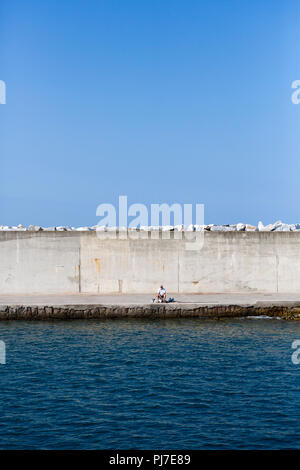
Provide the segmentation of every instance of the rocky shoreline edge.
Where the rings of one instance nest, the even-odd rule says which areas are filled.
[[[197,225],[192,224],[188,225],[182,225],[151,226],[131,227],[133,228],[121,227],[110,227],[101,225],[76,227],[68,226],[60,226],[44,227],[37,225],[30,225],[26,227],[21,224],[14,226],[0,225],[0,231],[9,232],[7,231],[20,232],[56,232],[75,231],[83,232],[87,231],[108,232],[149,232],[153,231],[166,232],[171,232],[175,231],[184,232],[198,231],[221,232],[233,231],[242,232],[279,232],[295,232],[300,231],[300,223],[287,224],[279,220],[272,224],[264,225],[262,221],[259,221],[257,225],[253,225],[245,223],[227,224],[217,225],[219,224]]]
[[[300,320],[300,302],[287,301],[283,302],[271,302],[259,301],[253,304],[229,305],[231,304],[213,304],[209,305],[193,304],[157,304],[99,305],[84,304],[74,305],[0,305],[0,321],[15,320],[67,320],[90,319],[120,319],[127,318],[154,319],[185,318],[216,319],[258,317],[270,317],[288,320]]]

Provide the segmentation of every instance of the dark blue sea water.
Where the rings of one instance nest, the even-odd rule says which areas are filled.
[[[188,319],[147,321],[139,320],[44,322],[0,322],[0,339],[5,341],[7,350],[6,365],[0,365],[0,449],[6,449],[193,449],[273,449],[300,448],[300,412],[299,408],[300,367],[291,362],[291,341],[300,338],[300,323],[271,320],[206,321]]]

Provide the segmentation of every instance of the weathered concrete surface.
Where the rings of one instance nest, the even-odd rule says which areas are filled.
[[[300,303],[290,303],[275,305],[267,303],[248,305],[211,305],[189,304],[141,304],[115,305],[111,304],[95,305],[88,304],[58,305],[54,306],[50,305],[33,305],[29,306],[25,305],[0,305],[0,320],[52,320],[98,319],[121,318],[146,318],[150,319],[159,318],[202,318],[219,319],[255,316],[267,316],[291,320],[300,320]]]
[[[44,232],[42,237],[39,232],[35,233],[27,232],[0,232],[0,293],[37,293],[44,292],[55,293],[70,292],[74,293],[78,292],[78,286],[80,274],[79,270],[80,262],[79,260],[80,252],[78,245],[78,237],[68,234],[66,238],[63,233],[57,232],[59,236],[54,236]]]
[[[272,293],[292,293],[300,291],[300,232],[215,232],[195,233],[196,238],[204,236],[204,244],[201,250],[186,250],[186,240],[174,239],[174,232],[170,233],[171,239],[163,239],[161,232],[158,239],[151,239],[147,232],[142,234],[143,238],[134,239],[101,239],[96,232],[26,232],[0,231],[0,294],[29,294],[88,293],[93,294],[120,293],[154,293],[160,283],[164,284],[170,292],[181,293],[249,293],[253,292]]]
[[[82,295],[57,296],[52,295],[36,296],[0,296],[0,320],[42,320],[91,319],[122,318],[201,318],[220,319],[263,315],[290,320],[300,320],[300,295],[271,295],[255,294],[237,295],[227,294],[177,296],[177,301],[169,304],[153,304],[147,295],[136,295],[96,296]]]

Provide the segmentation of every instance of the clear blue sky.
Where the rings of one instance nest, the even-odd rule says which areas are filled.
[[[300,184],[300,107],[291,103],[291,82],[300,78],[300,4],[298,0],[148,0],[2,0],[0,8],[0,78],[7,84],[7,104],[0,107],[0,224],[93,225],[97,223],[96,208],[101,202],[116,203],[119,195],[128,195],[128,203],[204,203],[206,223],[269,222],[281,219],[287,222],[300,222],[299,188]]]

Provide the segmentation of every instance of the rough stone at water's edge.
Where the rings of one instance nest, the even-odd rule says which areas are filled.
[[[40,306],[30,305],[0,305],[0,320],[53,320],[98,319],[127,318],[163,319],[170,318],[192,318],[215,319],[261,316],[266,316],[288,320],[300,320],[300,302],[269,303],[264,301],[246,305],[219,305],[179,304],[166,305],[160,304],[97,305],[86,304],[82,305],[44,305]]]

